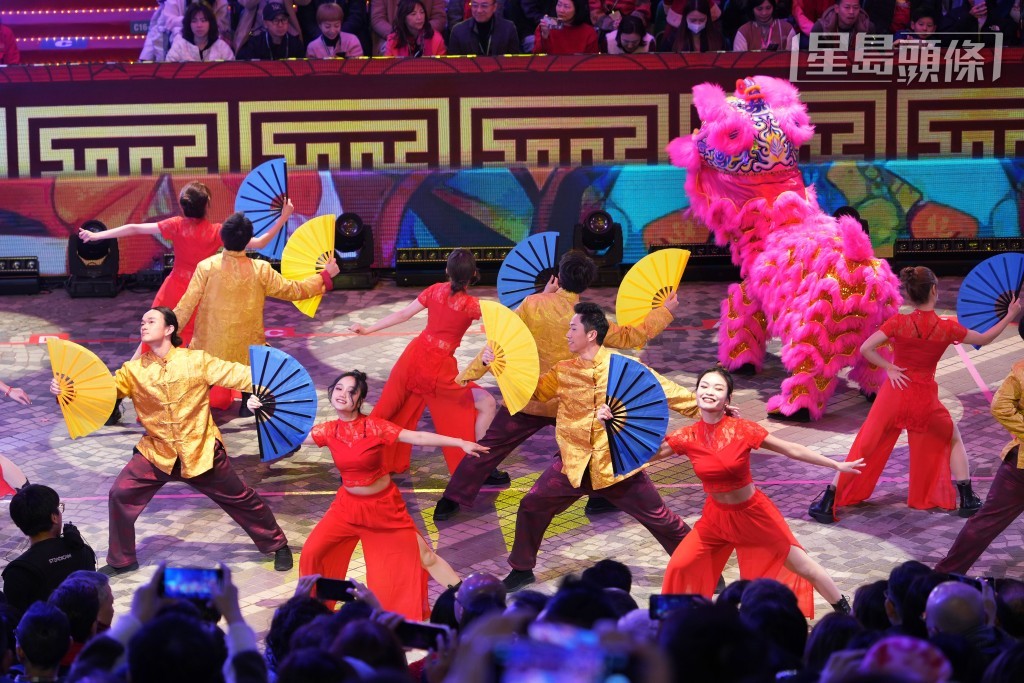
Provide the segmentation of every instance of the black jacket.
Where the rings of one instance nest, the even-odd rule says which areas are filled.
[[[491,55],[518,54],[522,52],[519,37],[514,23],[495,14],[492,19],[492,28],[487,40],[481,43],[477,28],[477,22],[471,18],[458,24],[452,29],[447,49],[447,55]]]
[[[305,58],[305,47],[299,38],[290,34],[285,35],[280,46],[273,46],[268,35],[264,30],[253,34],[245,44],[241,47],[236,55],[236,60],[240,61],[253,60],[269,60],[295,58]]]
[[[23,554],[11,561],[3,571],[4,591],[8,603],[22,613],[37,600],[45,601],[56,587],[69,575],[76,570],[96,570],[96,558],[93,549],[85,543],[73,525],[66,524],[64,536],[43,540],[31,546]]]

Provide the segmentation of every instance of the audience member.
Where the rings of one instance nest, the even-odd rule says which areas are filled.
[[[872,0],[863,4],[875,33],[894,35],[907,30],[910,26],[912,10],[911,0]],[[916,0],[919,4],[921,0]]]
[[[997,617],[1000,627],[1015,639],[1024,639],[1024,582],[1013,579],[1004,579],[998,582],[997,603]]]
[[[731,583],[722,590],[717,600],[717,604],[725,606],[729,606],[738,611],[742,601],[742,597],[745,590],[752,581],[745,579],[741,579]]]
[[[859,670],[864,673],[887,674],[900,677],[911,683],[947,683],[952,677],[952,667],[939,650],[924,640],[905,636],[891,636],[881,640],[870,648],[860,663]]]
[[[267,28],[268,16],[278,17],[282,10],[286,18],[284,24],[286,32],[297,40],[300,45],[304,45],[301,36],[301,31],[292,1],[284,2],[277,0],[237,0],[241,10],[232,45],[236,55],[249,40],[259,34],[264,34]],[[276,6],[272,12],[267,9],[272,5]],[[292,57],[300,57],[305,55],[292,55]]]
[[[308,43],[306,50],[306,58],[317,59],[326,59],[338,57],[358,57],[363,56],[363,49],[358,36],[342,31],[345,17],[344,10],[341,5],[333,3],[321,4],[317,11],[316,16],[319,36]]]
[[[99,602],[99,611],[97,617],[97,632],[101,633],[109,629],[112,624],[115,612],[114,605],[114,599],[108,576],[97,571],[81,570],[76,570],[69,575],[65,581],[72,580],[83,580],[92,585],[96,592]]]
[[[687,0],[681,9],[682,20],[678,26],[667,26],[660,39],[658,49],[663,52],[712,52],[724,50],[724,42],[720,22],[712,17],[712,4],[707,0]]]
[[[29,607],[15,629],[17,658],[22,667],[22,673],[15,680],[19,682],[57,682],[60,663],[71,644],[70,627],[67,617],[56,607],[42,602],[38,602]]]
[[[645,24],[641,18],[630,15],[622,18],[615,30],[600,36],[601,50],[607,54],[643,54],[653,51],[656,45],[654,37],[647,33]]]
[[[593,629],[596,623],[603,620],[616,622],[619,616],[612,607],[608,599],[601,589],[586,583],[571,579],[567,579],[552,598],[547,603],[536,621],[557,624],[563,624],[583,629]]]
[[[521,44],[521,51],[528,54],[533,52],[536,30],[544,16],[555,16],[555,7],[557,0],[503,0],[503,15],[515,24]]]
[[[7,26],[2,23],[2,19],[0,19],[0,64],[5,65],[16,65],[21,63],[19,51],[16,38],[12,30]]]
[[[606,33],[619,29],[621,20],[627,17],[635,17],[646,25],[652,19],[651,0],[588,0],[591,22],[599,32]]]
[[[911,560],[894,567],[891,571],[887,582],[886,597],[886,610],[891,625],[896,628],[897,633],[902,621],[902,606],[911,585],[916,578],[920,576],[931,574],[932,570],[921,562]]]
[[[928,598],[934,588],[940,584],[951,580],[947,574],[933,573],[918,576],[912,581],[901,604],[900,625],[899,629],[894,629],[892,633],[907,635],[922,639],[927,639],[927,630],[924,618]]]
[[[928,597],[925,611],[927,632],[930,637],[941,633],[962,636],[982,655],[986,665],[993,660],[1012,643],[1013,639],[1000,629],[992,625],[996,614],[987,614],[982,593],[973,586],[954,581],[947,581],[936,586]]]
[[[263,29],[253,33],[236,51],[236,59],[241,60],[276,60],[305,57],[305,47],[297,35],[297,29],[293,34],[290,22],[291,16],[283,3],[269,2],[262,9]]]
[[[279,668],[276,683],[341,683],[358,680],[358,676],[354,668],[346,662],[338,659],[322,649],[309,647],[292,651]]]
[[[720,683],[724,681],[740,681],[762,676],[768,673],[766,647],[764,641],[743,624],[738,613],[730,608],[717,605],[706,605],[672,612],[662,623],[658,640],[660,649],[669,656],[675,680],[691,683]]]
[[[535,590],[523,589],[509,595],[506,599],[506,614],[529,614],[531,619],[535,619],[545,608],[549,600],[548,596]]]
[[[627,614],[639,608],[639,606],[635,599],[627,592],[620,588],[612,587],[607,587],[602,589],[602,594],[615,615],[616,620],[620,619]]]
[[[739,612],[743,624],[765,642],[768,648],[768,666],[770,671],[776,674],[786,671],[795,671],[801,668],[808,635],[808,621],[799,608],[794,596],[794,600],[776,600],[767,598],[753,601],[745,599],[741,604]]]
[[[270,670],[275,671],[278,664],[286,658],[290,650],[290,642],[293,635],[300,627],[310,622],[318,616],[331,614],[328,608],[321,602],[308,596],[308,590],[306,595],[296,595],[281,605],[275,610],[265,641],[265,656]]]
[[[340,32],[356,36],[360,42],[363,56],[372,54],[372,46],[369,35],[369,24],[368,3],[364,0],[295,0],[296,14],[303,38],[307,44],[318,38],[321,32],[317,15],[320,7],[325,5],[334,4],[339,5],[343,11],[343,17]]]
[[[63,669],[69,668],[79,652],[89,640],[97,633],[98,617],[100,610],[100,601],[95,586],[86,579],[74,579],[69,577],[57,587],[48,599],[48,603],[61,611],[68,619],[72,642],[60,664]]]
[[[401,644],[390,629],[377,621],[367,620],[356,620],[345,626],[330,647],[330,653],[337,658],[352,658],[363,662],[376,670],[406,671],[408,664]]]
[[[471,0],[470,5],[471,18],[459,23],[452,28],[448,46],[448,55],[495,55],[516,54],[520,52],[520,43],[515,24],[496,14],[498,0]],[[452,4],[458,4],[456,0],[452,0]]]
[[[24,611],[35,601],[47,599],[52,591],[71,573],[80,569],[96,570],[96,560],[94,550],[84,542],[74,524],[63,522],[64,505],[52,488],[37,484],[27,484],[15,494],[10,503],[10,514],[13,522],[29,540],[30,546],[26,551],[9,563],[2,573],[5,595],[8,603],[17,610]]]
[[[427,9],[426,0],[399,0],[392,28],[392,33],[388,35],[383,54],[394,57],[410,57],[437,56],[446,54],[446,46],[440,33],[427,20]]]
[[[995,659],[986,670],[981,683],[1018,683],[1024,679],[1024,642],[1016,642]]]
[[[628,566],[615,560],[609,559],[603,559],[583,571],[581,575],[582,581],[589,583],[600,588],[617,588],[629,594],[632,588],[632,573]]]
[[[891,625],[886,607],[888,582],[884,579],[863,585],[856,589],[852,609],[852,615],[865,629],[879,631],[888,630]]]
[[[546,15],[540,19],[534,37],[533,54],[597,54],[599,50],[597,35],[590,21],[589,8],[586,0],[556,0],[554,17]]]
[[[849,36],[849,49],[854,49],[856,33],[870,34],[874,30],[867,13],[862,9],[860,0],[836,0],[834,5],[826,9],[812,27],[811,33],[845,34]]]
[[[374,55],[385,54],[384,50],[390,36],[395,30],[396,20],[402,0],[370,0],[370,21]],[[443,34],[447,25],[445,9],[445,0],[423,0],[422,5],[433,32],[439,36]]]
[[[791,24],[777,17],[776,13],[778,4],[777,0],[763,0],[750,8],[752,19],[738,28],[733,41],[733,51],[768,51],[789,50],[796,35]]]
[[[792,13],[795,24],[798,31],[805,36],[811,33],[814,25],[826,10],[833,6],[835,0],[792,0]]]
[[[833,653],[847,649],[853,637],[861,633],[865,628],[853,616],[836,613],[831,613],[825,615],[813,628],[806,642],[806,646],[803,655],[803,663],[808,674],[819,675]]]
[[[940,16],[940,12],[931,5],[925,4],[914,9],[911,14],[908,29],[899,31],[895,35],[896,40],[905,41],[924,40],[936,33]]]
[[[220,37],[220,29],[212,9],[204,2],[197,2],[189,5],[184,14],[184,22],[181,32],[173,38],[172,45],[166,56],[166,62],[222,61],[235,59],[229,44]]]
[[[455,611],[456,601],[456,593],[461,587],[461,583],[456,586],[449,586],[439,595],[431,609],[429,621],[434,624],[443,625],[457,631],[459,626]]]
[[[189,22],[187,15],[189,9],[196,5],[204,5],[213,17],[210,21],[211,25],[216,26],[218,34],[224,39],[230,42],[232,30],[231,23],[231,9],[229,0],[162,0],[163,8],[161,21],[167,36],[167,44],[172,47],[175,39],[183,33],[185,27]]]

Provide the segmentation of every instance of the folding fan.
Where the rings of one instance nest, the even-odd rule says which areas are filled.
[[[509,413],[514,415],[528,403],[536,388],[539,376],[539,359],[535,339],[523,321],[513,312],[501,304],[489,301],[480,301],[481,310],[486,337],[495,357],[489,367],[495,377]]]
[[[989,258],[974,267],[963,280],[959,291],[957,303],[957,317],[959,322],[967,328],[980,332],[988,330],[1001,320],[1007,313],[1009,304],[1013,296],[1019,296],[1024,278],[1024,255],[1017,253],[1004,253]]]
[[[236,196],[235,211],[244,213],[253,224],[254,236],[260,236],[271,228],[280,218],[285,201],[288,197],[287,164],[285,158],[276,158],[257,166],[245,177]],[[258,250],[264,257],[280,260],[287,238],[286,229],[284,227],[267,246]]]
[[[613,467],[613,471],[616,476],[632,472],[647,462],[659,449],[668,427],[668,406],[666,397],[660,383],[650,370],[640,363],[622,355],[613,354],[610,363],[606,403],[611,409],[613,416],[606,424]]]
[[[501,303],[511,309],[517,308],[524,298],[543,289],[551,275],[557,275],[556,261],[558,232],[549,231],[532,235],[511,250],[500,266],[497,281],[498,296]]]
[[[256,413],[258,439],[262,461],[269,461],[291,453],[300,446],[313,427],[317,410],[317,399],[315,387],[309,374],[298,361],[284,352],[270,347],[252,345],[249,349],[253,394],[259,398],[263,405]]]
[[[283,277],[293,280],[303,280],[320,272],[334,255],[335,231],[335,215],[324,215],[311,219],[298,228],[287,241],[281,257],[281,273]],[[317,295],[309,299],[293,302],[298,309],[309,317],[313,317],[323,296]]]
[[[104,363],[91,351],[70,341],[48,337],[47,344],[53,375],[60,387],[60,392],[56,397],[72,439],[89,434],[104,425],[114,409],[116,401],[116,390],[114,380]]]
[[[681,249],[663,249],[651,253],[636,263],[627,273],[620,284],[616,300],[616,322],[621,325],[636,325],[642,322],[650,311],[662,305],[665,299],[677,289],[691,252]]]

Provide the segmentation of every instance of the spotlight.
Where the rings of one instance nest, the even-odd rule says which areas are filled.
[[[67,253],[69,276],[67,284],[68,293],[72,297],[112,297],[117,294],[119,287],[118,277],[119,261],[119,252],[117,240],[103,240],[92,242],[84,242],[79,239],[77,230],[70,236]],[[107,228],[101,221],[92,220],[82,224],[81,229],[95,233],[106,231]]]
[[[364,224],[359,214],[348,212],[337,217],[335,224],[335,256],[341,272],[333,280],[335,289],[371,289],[376,285],[377,279],[376,274],[371,269],[375,257],[372,227]]]
[[[594,285],[617,286],[621,280],[620,263],[623,257],[623,241],[621,225],[613,221],[610,215],[604,211],[593,211],[587,215],[583,222],[574,227],[574,248],[585,252],[598,265],[598,275]]]
[[[39,264],[38,258],[33,256],[7,257],[0,257],[0,295],[13,294],[34,294],[40,292]]]

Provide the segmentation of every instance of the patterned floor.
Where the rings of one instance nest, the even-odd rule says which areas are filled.
[[[36,402],[25,408],[5,400],[0,406],[0,452],[18,463],[32,481],[56,487],[67,504],[66,519],[76,522],[102,560],[107,546],[107,490],[142,433],[129,403],[123,423],[72,442],[47,389],[50,375],[47,354],[37,335],[64,333],[94,350],[112,369],[130,356],[136,344],[138,320],[152,299],[152,292],[122,292],[116,299],[71,299],[60,290],[31,297],[0,297],[0,379],[26,389]],[[754,478],[779,507],[810,554],[829,570],[844,592],[886,575],[893,565],[910,558],[933,563],[942,557],[964,522],[950,513],[911,511],[906,506],[906,441],[900,440],[880,486],[869,503],[848,510],[839,524],[824,527],[806,518],[806,508],[833,473],[776,456],[755,455]],[[241,529],[210,501],[181,484],[170,484],[148,507],[137,524],[142,571],[113,579],[118,610],[127,609],[133,587],[150,575],[146,568],[162,561],[184,565],[207,565],[222,559],[233,568],[249,621],[259,632],[267,629],[273,609],[294,591],[298,571],[274,573],[270,557],[260,555]],[[296,356],[319,383],[326,384],[342,369],[360,368],[371,376],[370,403],[378,396],[392,363],[425,321],[420,318],[366,339],[345,333],[350,323],[370,323],[410,301],[419,292],[387,283],[370,292],[335,292],[326,297],[315,320],[304,318],[292,305],[273,301],[266,307],[266,322],[276,346]],[[510,489],[484,491],[475,509],[437,528],[429,515],[444,486],[447,473],[439,452],[416,449],[411,472],[396,478],[415,520],[460,574],[482,569],[503,576],[518,502],[555,451],[552,430],[543,431],[505,462],[514,480]],[[635,571],[634,596],[644,604],[648,595],[659,590],[667,555],[639,524],[621,513],[587,519],[581,501],[555,520],[542,547],[537,570],[540,589],[553,589],[561,578],[607,556],[623,561]],[[233,411],[217,415],[235,468],[271,503],[296,552],[329,503],[339,480],[326,452],[311,448],[271,464],[260,464],[253,420],[237,418]],[[869,407],[853,386],[841,383],[823,420],[802,426],[766,421],[764,404],[785,376],[776,356],[770,356],[762,376],[739,379],[734,401],[748,418],[762,422],[771,432],[837,458],[844,457]],[[694,283],[683,286],[684,313],[640,355],[647,364],[689,387],[698,372],[714,362],[717,309],[727,287],[722,283]],[[938,365],[941,398],[955,416],[967,445],[980,494],[986,492],[1006,435],[988,414],[986,399],[954,349]],[[704,498],[687,461],[667,460],[653,467],[652,476],[669,504],[693,524]],[[1021,342],[1013,329],[984,350],[966,350],[988,388],[996,388],[1020,354]],[[1024,578],[1021,527],[1015,523],[974,568],[980,573]],[[20,553],[28,543],[8,521],[8,498],[0,501],[0,567]],[[464,363],[482,344],[476,329],[468,334],[458,357]],[[943,280],[940,306],[953,306],[959,279]],[[615,290],[596,289],[588,297],[612,311]],[[350,574],[361,578],[365,571],[358,551]],[[727,581],[738,576],[734,560],[725,571]],[[492,287],[473,290],[484,298],[495,296]],[[327,405],[320,406],[323,418],[331,417]],[[818,597],[819,615],[828,608]],[[432,583],[432,598],[441,589]]]

